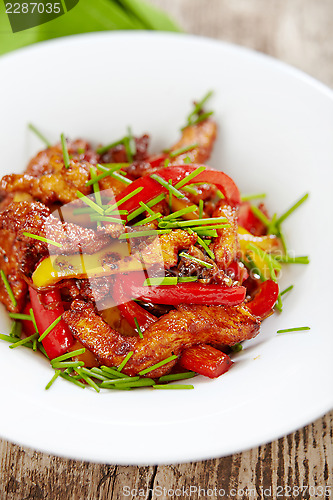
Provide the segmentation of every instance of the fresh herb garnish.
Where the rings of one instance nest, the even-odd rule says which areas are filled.
[[[104,210],[98,205],[89,198],[79,191],[76,192],[76,193],[79,199],[80,199],[94,210],[101,215],[104,215]]]
[[[61,370],[55,370],[55,372],[53,376],[49,382],[46,386],[45,389],[48,390],[53,384],[58,377],[61,373]]]
[[[174,390],[179,390],[194,389],[194,386],[192,385],[173,384],[172,384],[161,384],[156,385],[153,385],[153,389],[157,389]]]
[[[118,372],[122,372],[121,371],[127,363],[131,357],[134,353],[134,351],[130,351],[126,356],[117,369]]]
[[[303,331],[310,330],[310,327],[295,327],[297,328],[282,329],[277,331],[277,333],[286,333],[299,331]]]
[[[174,188],[179,189],[187,184],[200,174],[202,172],[207,169],[206,168],[205,166],[201,166],[195,169],[195,170],[185,177],[174,186],[176,187]]]
[[[61,140],[63,155],[64,164],[66,169],[68,169],[70,166],[70,161],[68,152],[67,143],[66,139],[63,133],[61,135]]]
[[[37,235],[27,232],[23,232],[23,235],[46,243],[60,248],[62,247],[62,244],[59,243],[41,236]]]
[[[34,132],[37,137],[43,142],[45,143],[45,144],[48,148],[51,147],[51,144],[45,137],[33,124],[29,123],[28,126],[29,129]]]
[[[213,114],[213,111],[208,112],[204,113],[203,111],[203,107],[204,105],[209,99],[213,94],[213,91],[208,91],[205,95],[199,102],[195,103],[195,105],[193,111],[189,114],[187,118],[187,123],[180,129],[183,130],[187,127],[195,125],[195,124],[199,123]]]
[[[168,155],[172,158],[176,158],[175,157],[186,152],[190,151],[199,146],[199,144],[198,143],[194,143],[183,147],[176,150],[174,150]]]
[[[163,366],[168,363],[176,359],[177,359],[177,355],[171,355],[171,356],[159,362],[148,368],[144,369],[139,372],[139,375],[144,375],[152,371]]]
[[[136,317],[134,317],[134,322],[136,326],[136,328],[140,338],[143,338],[143,336],[140,326]]]
[[[177,277],[158,277],[154,278],[148,278],[144,280],[143,286],[167,286],[176,285],[177,283]]]
[[[278,226],[288,217],[302,204],[306,201],[309,196],[309,193],[307,193],[301,198],[284,213],[280,216],[276,222],[277,227]]]
[[[1,277],[7,292],[9,297],[11,301],[13,306],[15,307],[17,306],[17,302],[15,298],[14,294],[6,276],[3,270],[1,268],[0,273]]]
[[[58,315],[60,316],[54,320],[49,326],[40,336],[38,340],[40,342],[50,333],[57,324],[61,321],[62,317],[62,315]]]
[[[180,252],[179,256],[193,261],[207,268],[213,268],[214,266],[213,264],[206,262],[191,255],[184,252]]]
[[[168,182],[163,179],[163,178],[156,174],[152,174],[150,177],[156,181],[169,191],[170,193],[180,199],[184,198],[186,196],[178,190],[178,189]]]

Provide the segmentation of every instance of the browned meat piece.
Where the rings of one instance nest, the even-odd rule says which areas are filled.
[[[99,163],[124,163],[128,161],[126,151],[124,146],[125,145],[121,144],[116,146],[99,157]],[[135,138],[136,150],[133,160],[137,162],[144,161],[148,156],[147,152],[149,144],[149,136],[146,134],[140,137]]]
[[[209,158],[216,138],[217,130],[217,124],[212,120],[207,120],[195,125],[186,127],[183,132],[181,139],[171,148],[172,152],[198,142],[199,146],[187,152],[181,154],[174,158],[170,164],[172,165],[183,164],[185,159],[189,157],[192,163],[205,163]]]
[[[110,236],[102,233],[98,234],[91,229],[86,228],[70,223],[62,223],[60,219],[51,214],[49,209],[41,203],[37,202],[32,203],[26,202],[13,203],[4,211],[0,215],[0,232],[4,230],[8,231],[14,235],[21,248],[20,256],[21,262],[21,270],[26,274],[30,274],[38,260],[42,257],[50,253],[55,254],[66,254],[77,253],[80,249],[84,253],[94,253],[110,243]],[[32,238],[23,234],[25,232],[44,237],[56,242],[62,244],[61,248]],[[115,225],[115,232],[114,236],[117,236],[122,229],[119,225]]]
[[[180,229],[176,229],[169,233],[160,235],[155,239],[151,245],[147,246],[141,251],[142,259],[146,265],[148,267],[153,264],[161,262],[167,270],[168,269],[176,265],[178,261],[178,251],[188,248],[196,242],[197,238],[197,234],[195,233],[190,234],[186,231]]]
[[[140,371],[153,365],[158,362],[163,360],[174,354],[179,357],[184,350],[194,345],[203,343],[215,346],[230,345],[255,337],[259,332],[260,320],[251,314],[244,304],[236,307],[210,306],[180,306],[178,310],[171,311],[146,329],[143,338],[133,337],[123,337],[105,323],[102,318],[95,313],[92,305],[77,300],[72,303],[72,308],[63,315],[76,339],[78,340],[97,357],[101,364],[109,366],[119,366],[127,354],[133,350],[133,354],[123,369],[124,374],[137,375]],[[175,360],[152,372],[148,376],[157,377],[169,372],[177,360]]]
[[[216,259],[217,264],[223,269],[225,270],[237,256],[239,252],[238,231],[237,233],[238,226],[237,221],[238,217],[238,213],[237,209],[228,205],[223,200],[222,199],[212,217],[226,217],[230,226],[230,227],[219,229],[217,231],[218,235],[213,245],[213,249]]]
[[[58,158],[61,162],[63,158],[62,145],[59,143],[51,147],[41,151],[33,158],[30,161],[24,173],[36,177],[52,173],[55,167],[55,163]],[[74,141],[67,141],[67,146],[69,154],[74,160],[81,161],[86,161],[92,164],[96,164],[98,156],[92,148],[89,143],[81,139],[78,139]]]
[[[133,163],[129,166],[123,169],[128,173],[129,178],[134,180],[135,179],[140,178],[147,175],[150,175],[160,168],[161,167],[152,167],[151,164],[143,161],[139,162],[135,162]]]
[[[70,161],[70,166],[67,170],[64,165],[62,150],[60,145],[54,146],[38,153],[36,157],[31,160],[24,174],[15,174],[5,175],[0,182],[0,188],[8,193],[22,192],[30,194],[37,200],[49,205],[54,202],[68,203],[77,198],[77,190],[88,195],[91,191],[91,186],[85,186],[90,177],[90,169],[91,163],[88,163],[85,158],[90,158],[93,163],[96,160],[91,149],[81,154],[77,152],[81,148],[78,146],[89,146],[84,141],[77,141],[74,143],[68,143],[69,152],[73,157]]]
[[[215,195],[217,190],[215,186],[210,184],[203,184],[195,186],[191,186],[191,191],[189,191],[185,190],[186,194],[186,197],[193,203],[197,205],[199,205],[199,201],[203,199],[204,202],[212,199]]]
[[[213,267],[208,268],[201,264],[196,262],[185,257],[181,257],[178,267],[179,276],[195,276],[202,280],[207,284],[221,284],[231,286],[233,281],[217,266],[216,262],[203,253],[199,248],[195,246],[191,246],[186,253],[198,259],[208,263]]]
[[[19,271],[21,251],[20,243],[16,241],[15,235],[9,231],[3,229],[0,233],[0,269],[2,269],[10,285],[17,303],[17,306],[15,307],[9,296],[2,279],[0,279],[0,300],[10,312],[20,312],[23,308],[25,304],[25,297],[27,290],[27,286]]]

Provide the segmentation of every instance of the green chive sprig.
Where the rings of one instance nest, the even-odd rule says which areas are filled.
[[[15,307],[17,306],[17,302],[11,287],[5,274],[3,270],[1,268],[0,273],[1,277],[7,292],[9,297],[11,301],[13,306]]]

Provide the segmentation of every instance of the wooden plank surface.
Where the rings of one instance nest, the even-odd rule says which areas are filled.
[[[0,440],[0,500],[41,499],[136,499],[201,498],[274,499],[281,498],[328,499],[332,497],[332,454],[333,412],[312,424],[284,438],[261,447],[228,457],[181,465],[142,467],[92,464],[50,456]],[[151,0],[171,14],[187,32],[213,37],[239,44],[264,52],[296,66],[333,88],[333,0]]]

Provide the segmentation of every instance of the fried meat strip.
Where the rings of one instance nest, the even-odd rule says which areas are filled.
[[[20,243],[21,247],[21,257],[26,264],[31,263],[25,267],[25,271],[31,271],[32,263],[30,257],[34,255],[33,264],[42,256],[52,253],[58,253],[67,254],[76,253],[80,250],[85,253],[91,254],[101,249],[110,243],[110,236],[102,233],[97,233],[91,229],[82,227],[71,223],[61,222],[60,218],[55,217],[46,206],[38,202],[31,203],[27,202],[11,203],[9,207],[0,214],[0,232],[4,230],[15,235],[16,241]],[[45,237],[62,245],[61,249],[58,247],[32,238],[23,234],[25,232],[40,236]],[[120,225],[115,231],[115,238],[121,230]],[[23,258],[22,254],[26,254],[26,258]]]
[[[225,217],[230,225],[230,227],[217,229],[218,236],[213,245],[213,249],[216,259],[217,264],[223,269],[225,270],[237,256],[239,252],[238,231],[238,226],[237,222],[238,212],[237,208],[232,207],[221,200],[212,217]]]
[[[205,163],[210,157],[217,133],[217,124],[212,120],[209,119],[197,124],[186,127],[183,131],[181,139],[171,148],[171,152],[193,144],[198,143],[197,147],[191,150],[181,154],[172,159],[171,165],[176,165],[183,164],[186,158],[190,158],[191,163]]]
[[[20,312],[23,308],[25,304],[25,298],[27,290],[27,285],[20,272],[20,262],[22,257],[21,247],[20,243],[16,240],[15,234],[7,230],[2,230],[0,233],[0,269],[2,269],[9,283],[17,303],[16,307],[9,296],[2,279],[0,279],[0,302],[4,304],[8,311],[13,312]]]
[[[89,146],[84,141],[77,141],[73,143],[68,143],[69,154],[73,156],[70,162],[70,167],[67,169],[64,164],[63,153],[60,144],[56,145],[40,152],[31,160],[24,174],[14,174],[6,175],[1,179],[0,188],[8,193],[22,192],[28,193],[38,200],[48,205],[55,202],[68,203],[77,199],[77,189],[87,196],[91,191],[91,186],[86,186],[86,182],[90,179],[90,169],[91,163],[86,160],[86,157],[90,159],[92,163],[96,161],[96,156],[91,149],[81,154],[77,152],[81,150],[79,146]]]
[[[178,260],[178,251],[188,248],[196,242],[197,238],[197,234],[195,233],[190,234],[186,231],[180,229],[176,229],[166,234],[159,235],[159,237],[155,239],[151,245],[145,246],[143,250],[141,251],[142,259],[147,267],[153,264],[160,262],[164,264],[165,269],[169,269],[177,264]]]
[[[133,350],[133,354],[123,369],[124,373],[132,376],[172,355],[180,356],[185,349],[198,344],[207,344],[215,346],[230,345],[255,337],[259,333],[260,323],[259,317],[254,316],[243,304],[235,307],[218,306],[181,305],[178,310],[173,310],[148,327],[145,331],[144,338],[134,337],[123,337],[108,325],[104,321],[94,310],[93,305],[75,299],[70,310],[65,312],[63,317],[68,324],[74,336],[78,340],[97,357],[100,363],[109,366],[119,366],[127,354]],[[148,376],[158,377],[169,372],[177,360],[174,360],[148,374]]]

